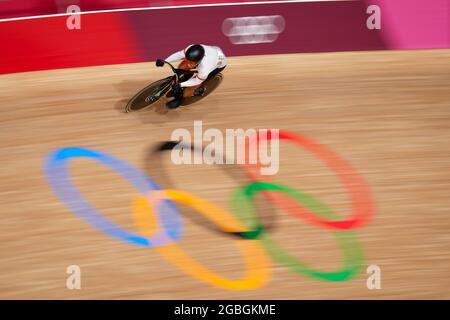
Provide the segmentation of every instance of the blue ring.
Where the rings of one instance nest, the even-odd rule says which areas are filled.
[[[108,220],[85,200],[79,191],[71,181],[67,166],[68,159],[75,157],[84,157],[91,158],[109,167],[133,184],[135,188],[145,195],[152,190],[161,190],[160,187],[143,173],[126,162],[112,156],[88,149],[76,147],[55,150],[47,157],[45,165],[45,172],[50,185],[55,193],[61,200],[64,204],[84,220],[96,228],[114,237],[127,242],[142,246],[159,246],[181,239],[182,227],[181,216],[174,203],[169,200],[165,200],[160,204],[167,209],[159,217],[164,229],[158,231],[154,237],[148,238],[125,230]]]

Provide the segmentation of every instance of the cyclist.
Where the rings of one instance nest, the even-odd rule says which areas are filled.
[[[179,65],[178,69],[191,70],[197,68],[197,75],[173,87],[173,93],[174,99],[170,101],[166,104],[168,108],[178,108],[182,103],[184,98],[203,94],[205,89],[203,85],[208,80],[212,78],[223,70],[227,64],[227,60],[222,50],[218,47],[199,44],[193,44],[180,51],[176,52],[165,59],[166,61],[172,63],[184,59]],[[164,65],[164,61],[159,58],[156,62],[156,66],[160,67]]]

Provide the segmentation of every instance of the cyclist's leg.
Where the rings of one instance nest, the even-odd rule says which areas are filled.
[[[187,61],[183,60],[178,64],[177,69],[181,69],[186,71],[190,70],[186,64],[186,62]],[[167,94],[166,96],[169,98],[170,98],[174,97],[175,99],[171,101],[173,101],[176,99],[180,99],[184,96],[175,96],[172,90],[170,90]],[[181,83],[182,81],[186,81],[188,79],[184,79],[185,77],[183,74],[180,79]],[[171,104],[173,105],[178,104],[175,102]],[[169,103],[166,104],[169,105]]]
[[[169,97],[173,97],[173,99],[167,102],[166,105],[168,108],[173,109],[178,108],[182,103],[184,99],[184,90],[185,92],[184,88],[181,92],[177,92],[175,95],[171,89],[170,92],[166,95]],[[179,68],[180,70],[184,60],[181,64],[180,62]]]
[[[194,93],[194,92],[198,86],[193,86],[189,87],[185,87],[183,91],[183,97],[192,97]]]
[[[167,102],[166,105],[169,108],[173,109],[179,107],[182,103],[184,99],[183,94],[184,96],[184,92],[179,92],[181,93],[176,92],[178,93],[174,95],[174,99],[171,99],[173,100]]]

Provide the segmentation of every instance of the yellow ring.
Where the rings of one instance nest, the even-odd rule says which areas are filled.
[[[209,270],[190,256],[174,242],[166,245],[153,247],[169,261],[184,272],[199,280],[218,287],[234,290],[246,290],[260,288],[266,283],[270,275],[271,271],[270,261],[266,252],[259,240],[237,239],[235,243],[243,254],[246,273],[242,279],[233,280],[221,276]],[[155,218],[154,210],[150,204],[154,204],[163,199],[169,199],[190,206],[198,211],[220,227],[224,232],[242,232],[249,231],[249,228],[243,225],[228,212],[208,201],[196,196],[183,191],[169,190],[152,191],[148,199],[144,197],[139,197],[135,199],[133,207],[134,218],[139,230],[143,235],[148,236],[148,232],[154,230]]]

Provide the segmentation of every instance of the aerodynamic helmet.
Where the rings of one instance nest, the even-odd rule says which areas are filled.
[[[205,53],[205,51],[202,45],[198,44],[195,44],[191,46],[186,50],[185,55],[186,59],[190,61],[199,62],[204,57]]]

